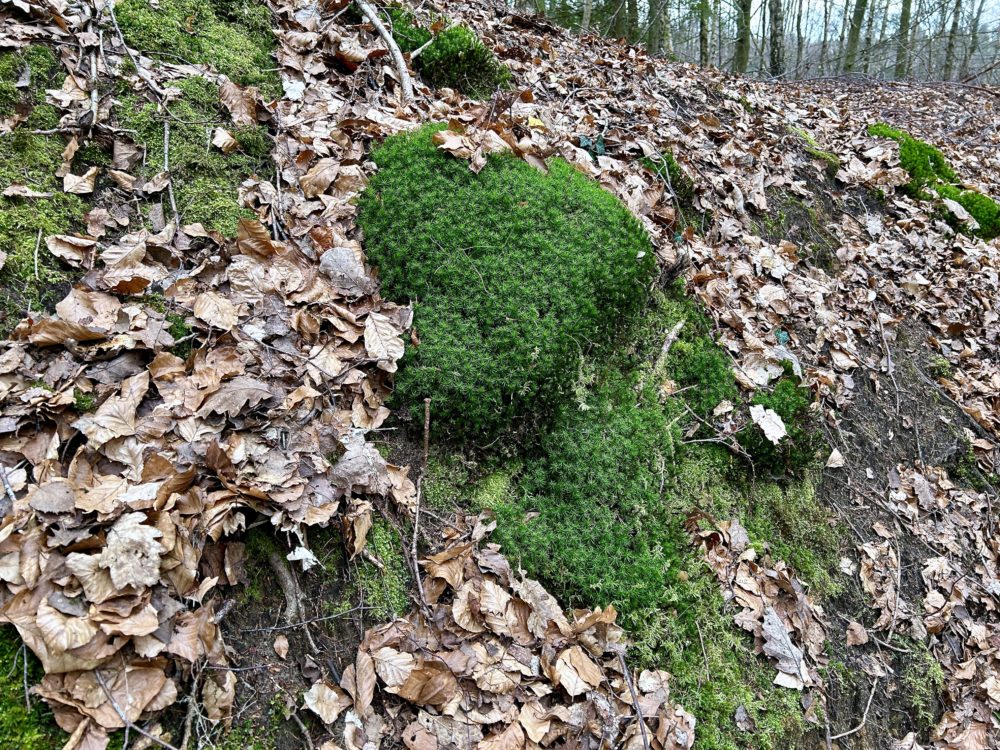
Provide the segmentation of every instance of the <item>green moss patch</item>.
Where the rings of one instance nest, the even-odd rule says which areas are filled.
[[[274,172],[270,157],[271,140],[261,126],[234,128],[220,104],[217,86],[204,78],[187,78],[174,84],[184,93],[181,98],[170,103],[170,169],[178,211],[183,223],[200,223],[229,235],[234,234],[241,218],[252,218],[254,214],[238,205],[238,186],[244,180],[255,174],[266,179]],[[122,95],[116,111],[120,126],[136,131],[135,139],[146,147],[146,160],[139,176],[148,180],[163,169],[164,114],[157,105],[129,92]],[[212,133],[217,126],[226,127],[241,146],[228,155],[211,145]]]
[[[276,96],[280,91],[280,83],[272,53],[274,46],[271,15],[265,4],[243,0],[212,0],[206,3],[195,0],[159,0],[154,6],[147,0],[125,0],[115,6],[117,18],[127,43],[144,53],[162,56],[170,62],[185,62],[209,65],[238,84],[258,86],[264,96]]]
[[[488,98],[498,89],[506,87],[510,80],[510,72],[467,26],[451,24],[447,19],[438,19],[431,29],[422,26],[411,12],[399,6],[389,6],[386,10],[394,38],[404,53],[410,53],[430,42],[414,61],[414,65],[426,82],[436,88],[446,87],[458,89],[472,98]]]
[[[0,274],[0,334],[6,335],[26,312],[50,310],[64,295],[73,271],[48,251],[44,240],[49,235],[70,233],[81,228],[87,205],[79,196],[62,192],[62,179],[56,176],[67,141],[61,135],[38,135],[30,131],[52,129],[58,125],[59,113],[53,106],[44,103],[44,89],[61,86],[62,71],[56,57],[48,48],[36,45],[0,56],[0,116],[10,116],[16,112],[27,118],[11,133],[0,136],[0,193],[15,183],[49,196],[33,198],[0,196],[0,248],[8,254]],[[89,154],[78,153],[74,165],[74,172],[81,173],[89,166]],[[31,78],[29,86],[19,86],[17,82]]]
[[[978,223],[978,228],[973,228],[969,223],[959,220],[950,210],[946,212],[951,223],[962,232],[989,240],[1000,235],[1000,205],[993,199],[979,192],[961,189],[957,184],[958,178],[942,153],[935,147],[885,123],[877,123],[867,128],[870,135],[893,139],[899,143],[900,164],[911,178],[904,188],[912,197],[923,200],[932,199],[935,195],[958,203]]]
[[[395,300],[414,301],[415,325],[420,344],[409,348],[396,382],[397,404],[422,413],[424,397],[434,398],[434,425],[458,436],[492,437],[519,418],[539,418],[558,408],[570,391],[583,353],[600,353],[626,321],[640,312],[656,269],[648,236],[624,205],[564,161],[552,159],[547,175],[512,157],[494,156],[478,176],[469,170],[467,162],[450,157],[432,144],[435,125],[414,134],[390,138],[372,154],[379,168],[362,196],[359,218],[370,259],[380,268],[384,295]]]
[[[825,165],[824,170],[828,178],[833,179],[839,171],[841,165],[840,158],[835,154],[822,148],[813,135],[805,129],[796,127],[789,127],[790,131],[801,138],[803,142],[803,148],[808,155],[817,160],[824,162]]]
[[[648,157],[643,157],[641,163],[663,183],[674,197],[679,214],[678,221],[678,229],[692,225],[697,231],[704,231],[711,222],[711,216],[696,209],[694,204],[695,194],[695,186],[670,151]]]
[[[3,746],[20,750],[48,750],[62,746],[66,736],[56,725],[50,711],[38,698],[34,698],[30,709],[25,705],[24,682],[24,658],[27,658],[27,685],[37,684],[42,676],[41,666],[30,651],[23,649],[21,638],[12,626],[5,625],[0,628],[0,693],[0,734]]]
[[[375,622],[386,622],[407,612],[410,607],[409,591],[411,578],[404,556],[403,541],[395,529],[384,519],[376,518],[369,532],[366,549],[378,563],[361,558],[355,571],[354,588],[351,594],[351,601],[364,605],[367,615]]]

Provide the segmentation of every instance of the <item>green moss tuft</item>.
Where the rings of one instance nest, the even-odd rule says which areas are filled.
[[[904,698],[912,710],[911,715],[918,727],[925,731],[934,725],[940,711],[940,698],[945,682],[942,666],[923,642],[911,641],[906,644],[912,653],[901,679]]]
[[[363,559],[358,562],[354,584],[354,596],[357,602],[364,605],[369,616],[379,622],[391,620],[409,610],[410,606],[409,592],[410,576],[404,555],[403,542],[396,530],[384,519],[376,517],[368,535],[366,549],[381,563],[382,567]]]
[[[508,86],[510,78],[509,71],[469,28],[459,25],[446,28],[434,37],[433,41],[417,59],[416,65],[422,76],[431,86],[457,88],[472,98],[489,98],[496,90]]]
[[[870,135],[896,140],[900,146],[900,163],[910,176],[910,180],[905,187],[906,192],[916,199],[931,200],[934,195],[957,202],[974,218],[978,226],[974,228],[967,222],[962,222],[948,210],[949,222],[964,233],[988,240],[1000,236],[1000,205],[990,197],[974,191],[961,189],[957,186],[958,178],[941,152],[934,147],[884,123],[877,123],[867,128]]]
[[[56,726],[51,713],[37,697],[32,700],[32,707],[30,711],[25,705],[22,652],[22,642],[16,630],[11,625],[2,625],[0,629],[0,671],[0,735],[3,746],[20,750],[48,750],[62,746],[66,738],[63,732]],[[41,679],[42,671],[39,663],[30,651],[26,651],[28,662],[28,685],[35,684]]]
[[[270,139],[262,127],[233,128],[219,102],[218,87],[204,78],[188,78],[175,83],[184,96],[170,104],[170,168],[178,211],[184,223],[200,223],[229,235],[234,234],[241,218],[253,218],[252,212],[239,206],[237,188],[242,181],[256,173],[267,180],[274,171],[269,157]],[[129,92],[121,97],[117,113],[121,127],[137,131],[136,140],[146,147],[146,162],[141,176],[147,180],[163,169],[163,116],[155,104],[146,101]],[[216,126],[228,127],[242,148],[227,155],[209,144]]]
[[[803,128],[794,127],[790,127],[789,130],[800,137],[804,142],[803,148],[812,158],[825,162],[825,173],[830,179],[834,179],[839,171],[841,164],[840,159],[836,154],[822,149],[813,135]]]
[[[404,53],[410,53],[419,48],[432,39],[433,35],[430,30],[422,26],[412,12],[407,9],[397,5],[391,5],[384,9],[389,19],[392,36]]]
[[[789,472],[795,473],[815,463],[818,451],[822,444],[822,438],[814,427],[815,418],[810,408],[813,401],[811,390],[800,385],[789,364],[785,362],[785,375],[777,381],[771,391],[758,391],[751,403],[775,411],[785,424],[787,435],[775,446],[766,436],[761,428],[751,423],[739,435],[739,441],[752,458],[755,467],[767,473],[779,475]]]
[[[78,389],[74,389],[74,405],[76,410],[81,413],[92,412],[96,406],[96,397],[91,393],[87,393]]]
[[[515,419],[544,417],[569,395],[581,355],[607,345],[616,331],[641,310],[656,267],[649,240],[640,224],[618,200],[563,161],[553,160],[547,175],[512,157],[493,157],[478,176],[470,171],[467,163],[436,149],[431,139],[437,125],[411,135],[391,137],[372,155],[380,168],[362,195],[359,217],[370,259],[380,267],[384,292],[389,298],[414,302],[415,324],[421,343],[409,349],[396,382],[397,401],[421,414],[425,396],[434,398],[435,426],[458,436],[493,437]]]
[[[182,61],[199,64],[209,64],[238,84],[258,86],[265,97],[277,96],[280,91],[280,82],[272,55],[274,43],[270,13],[265,5],[243,0],[216,0],[209,2],[194,0],[159,0],[155,8],[146,0],[125,0],[116,6],[116,15],[126,41],[143,53],[163,56],[170,62]]]

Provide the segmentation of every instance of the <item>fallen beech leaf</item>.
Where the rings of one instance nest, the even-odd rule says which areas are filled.
[[[304,705],[318,715],[326,725],[334,723],[344,709],[351,705],[351,701],[348,695],[341,689],[323,682],[316,682],[304,695]]]
[[[144,513],[129,513],[122,516],[108,532],[106,546],[100,557],[100,565],[107,569],[115,586],[120,589],[130,586],[153,586],[160,581],[159,561],[165,550],[157,540],[164,534],[158,529],[143,523],[146,519]]]
[[[3,190],[2,195],[6,197],[39,198],[48,198],[52,196],[52,192],[44,192],[36,191],[22,184],[17,183],[13,183]]]
[[[84,174],[79,176],[68,173],[63,177],[63,188],[64,192],[76,194],[88,194],[94,191],[96,178],[99,168],[95,166],[91,166]]]
[[[281,659],[285,659],[287,656],[289,648],[289,643],[287,637],[284,635],[278,635],[273,642],[273,648],[275,652]]]
[[[869,640],[869,636],[864,626],[857,622],[851,621],[847,627],[846,634],[846,642],[849,647],[866,644]]]
[[[194,301],[193,312],[196,317],[214,327],[227,331],[232,329],[237,323],[239,319],[239,313],[237,307],[225,297],[216,292],[208,291],[198,295]]]
[[[780,416],[773,410],[760,405],[752,405],[750,408],[750,415],[753,422],[760,427],[769,441],[776,445],[785,437],[787,433],[786,428]]]
[[[217,127],[214,132],[212,144],[221,150],[225,154],[231,153],[239,147],[239,143],[228,131],[221,127]]]
[[[825,465],[826,468],[842,468],[845,464],[844,457],[838,449],[833,449]]]

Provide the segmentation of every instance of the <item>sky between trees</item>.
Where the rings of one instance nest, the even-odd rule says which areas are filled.
[[[520,8],[542,11],[565,26],[645,42],[651,51],[683,60],[766,77],[801,78],[847,74],[871,76],[879,79],[946,80],[980,85],[1000,83],[1000,0],[516,0]]]

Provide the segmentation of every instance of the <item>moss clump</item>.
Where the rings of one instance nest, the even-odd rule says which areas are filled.
[[[840,158],[836,154],[822,149],[813,135],[803,128],[794,127],[790,127],[789,130],[802,139],[804,143],[803,147],[807,154],[812,157],[825,163],[824,171],[829,179],[834,179],[839,171],[841,166]]]
[[[949,211],[950,222],[962,232],[989,240],[1000,235],[1000,205],[990,197],[974,191],[959,189],[957,176],[943,155],[937,148],[902,131],[891,127],[884,123],[878,123],[868,127],[869,135],[893,139],[899,143],[900,163],[910,176],[910,180],[905,187],[906,192],[916,199],[931,200],[935,194],[941,198],[958,202],[972,217],[979,226],[974,228],[967,222],[962,222]]]
[[[906,667],[903,672],[901,681],[904,695],[912,711],[911,716],[918,727],[922,730],[926,730],[933,726],[939,713],[940,699],[945,680],[941,665],[923,642],[912,641],[906,644],[912,652]]]
[[[760,405],[777,413],[785,425],[788,434],[776,445],[769,440],[758,425],[751,423],[739,434],[739,441],[752,458],[755,467],[767,473],[779,475],[789,472],[795,473],[814,463],[822,441],[814,426],[815,419],[810,408],[813,401],[811,390],[801,386],[789,363],[785,363],[785,375],[778,380],[771,391],[760,391],[753,397],[752,404]]]
[[[4,747],[17,748],[21,750],[48,750],[62,746],[66,737],[55,724],[50,711],[35,697],[30,710],[25,706],[22,653],[22,641],[13,626],[5,625],[0,628],[0,663],[3,667],[0,671],[0,736]],[[41,679],[42,671],[39,663],[30,651],[25,651],[28,662],[28,685],[35,684]]]
[[[390,299],[413,300],[420,345],[409,348],[396,383],[397,400],[421,413],[425,396],[434,398],[435,425],[459,436],[493,437],[517,418],[547,416],[569,393],[582,353],[599,351],[622,325],[640,312],[656,269],[648,236],[624,205],[561,159],[551,160],[547,175],[510,156],[494,156],[478,176],[465,163],[435,148],[431,137],[441,126],[431,126],[411,135],[390,137],[372,156],[380,168],[362,195],[358,222],[365,234],[369,257],[380,267],[384,292]]]
[[[116,6],[116,15],[127,43],[144,53],[161,55],[173,62],[182,61],[198,64],[209,64],[238,84],[258,86],[264,96],[276,96],[280,91],[280,82],[271,53],[274,47],[270,12],[265,5],[242,0],[215,0],[208,2],[193,0],[159,0],[154,8],[147,0],[125,0]]]
[[[91,393],[84,392],[79,389],[74,389],[74,405],[76,410],[81,413],[92,412],[96,406],[96,397]]]
[[[5,336],[26,312],[49,310],[63,297],[71,270],[48,251],[44,239],[52,234],[68,234],[80,228],[87,206],[80,196],[62,192],[62,181],[55,174],[61,165],[66,142],[63,137],[32,134],[31,130],[54,128],[60,118],[55,108],[44,103],[44,89],[59,85],[60,67],[53,53],[47,47],[31,46],[19,52],[0,55],[0,97],[11,107],[0,116],[18,113],[27,118],[13,132],[0,136],[0,192],[15,183],[50,196],[40,198],[0,197],[0,249],[7,253],[6,263],[0,272],[0,334]],[[26,67],[30,72],[30,86],[16,87]],[[85,155],[78,155],[73,168],[86,171]]]
[[[403,551],[403,542],[396,530],[384,519],[376,518],[369,532],[366,549],[381,563],[382,567],[362,558],[357,564],[354,595],[359,603],[363,604],[369,616],[379,622],[391,620],[407,611],[410,606],[409,593],[410,577]]]
[[[389,19],[393,37],[404,53],[409,53],[431,42],[414,61],[414,65],[430,86],[456,88],[472,98],[486,98],[510,83],[510,72],[467,26],[453,25],[446,19],[439,19],[431,29],[424,27],[410,11],[400,6],[390,5],[385,11]]]
[[[241,218],[253,218],[252,212],[238,205],[237,186],[254,173],[266,179],[273,173],[268,135],[262,127],[233,128],[220,104],[217,86],[203,78],[188,78],[175,83],[184,95],[170,104],[170,169],[177,208],[183,223],[200,223],[230,235],[234,234]],[[117,113],[121,127],[137,131],[136,140],[146,146],[146,161],[140,177],[148,180],[163,169],[163,115],[155,105],[127,92],[121,98]],[[209,144],[216,126],[224,126],[232,131],[241,148],[227,155]]]

